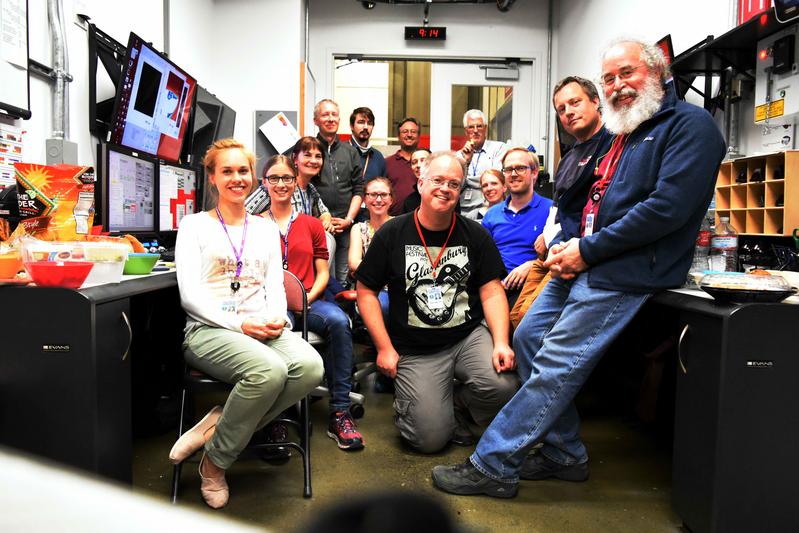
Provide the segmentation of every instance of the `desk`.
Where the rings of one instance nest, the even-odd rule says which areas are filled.
[[[691,532],[799,531],[799,513],[796,508],[794,487],[799,469],[796,457],[799,441],[799,304],[719,304],[700,291],[681,290],[659,293],[652,298],[652,304],[667,307],[669,311],[678,313],[679,331],[673,458],[672,493],[673,508]]]
[[[0,358],[0,444],[16,448],[127,483],[132,482],[132,366],[131,361],[140,355],[145,359],[157,348],[138,341],[151,335],[149,321],[137,320],[136,315],[151,310],[155,302],[179,306],[176,275],[173,271],[145,276],[131,276],[117,284],[107,284],[79,290],[10,286],[0,286],[0,321],[3,325],[2,354]],[[178,350],[171,346],[164,346],[165,350]]]

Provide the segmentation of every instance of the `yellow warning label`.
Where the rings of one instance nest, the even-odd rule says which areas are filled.
[[[782,116],[784,113],[784,99],[780,99],[767,104],[758,105],[755,109],[755,122],[759,122],[764,120],[767,118],[774,118]]]

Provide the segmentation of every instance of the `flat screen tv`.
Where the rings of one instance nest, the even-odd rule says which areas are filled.
[[[101,194],[102,194],[103,222],[104,229],[112,233],[153,234],[156,230],[156,196],[158,163],[156,159],[128,148],[106,144],[103,151]]]
[[[127,51],[127,56],[121,81],[117,91],[112,123],[111,142],[172,162],[179,160],[191,113],[197,81],[134,33],[130,33]]]
[[[198,192],[197,173],[194,168],[184,165],[175,165],[160,163],[159,168],[158,190],[159,212],[159,232],[176,231],[182,218],[187,215],[196,213],[198,208]]]

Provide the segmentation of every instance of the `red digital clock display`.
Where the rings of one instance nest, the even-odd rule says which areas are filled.
[[[405,40],[414,40],[437,41],[446,40],[446,27],[405,26]]]

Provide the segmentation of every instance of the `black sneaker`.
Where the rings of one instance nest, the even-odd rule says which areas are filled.
[[[357,431],[354,421],[348,411],[337,411],[330,414],[330,420],[327,435],[336,441],[340,449],[347,450],[356,450],[364,447],[364,443],[362,435]]]
[[[554,478],[567,481],[581,482],[587,480],[589,476],[588,463],[586,462],[565,466],[546,458],[542,453],[538,452],[527,455],[523,463],[519,475],[522,480],[541,480],[550,478]]]
[[[519,483],[507,483],[494,480],[486,476],[474,467],[468,458],[464,463],[450,466],[446,465],[435,466],[432,472],[432,479],[435,486],[446,492],[459,495],[478,495],[482,494],[499,498],[511,498],[516,496]]]

